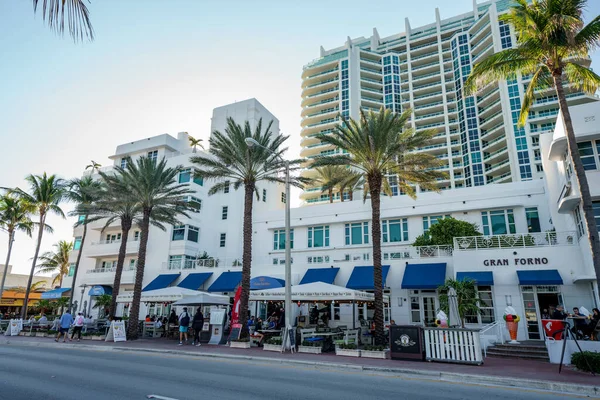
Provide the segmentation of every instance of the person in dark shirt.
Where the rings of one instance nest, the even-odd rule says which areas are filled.
[[[192,327],[194,331],[194,339],[192,343],[192,345],[200,346],[201,345],[200,340],[200,334],[203,328],[204,322],[204,316],[199,306],[194,315],[192,323]]]
[[[557,305],[552,315],[552,319],[559,320],[564,320],[567,318],[567,314],[565,313],[564,312],[564,307],[561,305]]]
[[[574,325],[571,329],[572,333],[575,334],[578,339],[589,339],[589,336],[586,334],[588,330],[587,327],[588,324],[586,315],[580,313],[578,308],[574,306],[573,310],[573,314],[574,320],[573,318]]]
[[[172,308],[171,313],[169,316],[168,323],[171,325],[177,325],[178,323],[178,318],[176,314],[174,308],[173,310]]]

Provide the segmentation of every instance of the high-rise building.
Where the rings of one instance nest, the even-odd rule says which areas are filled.
[[[509,0],[493,0],[480,4],[474,3],[473,11],[442,20],[437,8],[435,23],[413,29],[405,19],[405,32],[381,38],[375,28],[371,37],[348,38],[344,46],[325,51],[322,46],[320,57],[305,66],[302,75],[302,87],[301,156],[311,159],[320,156],[335,154],[341,150],[322,142],[315,136],[331,132],[339,122],[338,115],[359,118],[359,109],[377,111],[384,107],[397,112],[412,109],[410,123],[416,130],[435,129],[438,133],[427,147],[418,149],[445,161],[441,169],[449,174],[448,179],[440,180],[438,186],[441,190],[528,180],[543,176],[539,140],[539,134],[553,130],[558,112],[557,98],[552,88],[538,92],[525,127],[517,127],[522,98],[531,77],[518,75],[513,79],[487,85],[472,96],[463,96],[463,84],[474,66],[490,55],[516,45],[515,33],[511,27],[497,18],[509,9]],[[322,194],[318,185],[306,189],[301,196],[306,203],[328,202],[328,194]],[[597,99],[567,86],[569,105],[587,103]],[[394,195],[402,195],[394,177],[389,177]],[[306,170],[305,176],[315,176],[315,170]]]

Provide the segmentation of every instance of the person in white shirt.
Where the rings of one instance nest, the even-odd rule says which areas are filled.
[[[70,340],[71,342],[75,336],[76,332],[78,336],[77,342],[81,340],[81,335],[82,331],[85,321],[83,316],[81,312],[75,317],[73,325],[73,331]]]

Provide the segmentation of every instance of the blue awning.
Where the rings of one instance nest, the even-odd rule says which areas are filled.
[[[321,282],[329,284],[333,284],[336,276],[340,268],[315,268],[313,269],[308,269],[300,282],[301,285],[311,283],[317,282]]]
[[[110,295],[112,295],[112,287],[104,285],[95,285],[97,286],[92,286],[89,292],[88,291],[89,296],[100,296],[105,294]]]
[[[258,290],[276,288],[280,288],[285,286],[285,282],[284,280],[267,276],[260,276],[250,280],[250,290]]]
[[[473,271],[471,272],[457,272],[456,279],[460,281],[460,280],[469,279],[475,281],[476,285],[489,286],[494,284],[493,276],[493,272],[489,271],[485,271],[477,272]]]
[[[240,270],[235,272],[223,272],[212,284],[207,291],[210,292],[230,292],[235,290],[240,283],[242,277],[242,273]]]
[[[360,290],[374,290],[374,285],[373,266],[355,266],[346,286],[348,288]],[[390,266],[388,265],[382,265],[382,277],[383,287],[385,287],[386,279]]]
[[[206,281],[212,274],[212,272],[207,272],[203,273],[192,273],[182,280],[177,286],[183,288],[194,290],[198,290]]]
[[[157,277],[144,288],[143,288],[142,292],[153,290],[162,289],[167,287],[171,284],[178,278],[180,274],[162,274]]]
[[[446,275],[446,263],[432,263],[430,264],[407,264],[405,270],[401,287],[403,289],[435,289],[444,284]]]
[[[518,276],[520,285],[562,285],[563,281],[558,271],[554,269],[555,270],[537,270],[517,271]]]
[[[71,290],[71,288],[59,288],[45,292],[41,294],[41,299],[56,299],[60,298],[67,292]]]

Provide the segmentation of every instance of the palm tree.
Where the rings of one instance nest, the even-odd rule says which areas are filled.
[[[94,33],[89,16],[89,12],[84,0],[40,0],[33,0],[34,13],[37,12],[38,4],[42,2],[42,13],[44,21],[47,21],[50,28],[61,35],[64,35],[65,23],[65,14],[66,16],[69,33],[75,42],[86,39],[93,41],[94,37]]]
[[[128,336],[132,341],[138,338],[138,326],[135,322],[139,320],[139,310],[146,257],[149,230],[150,224],[165,230],[163,223],[174,225],[179,225],[178,216],[190,217],[186,212],[191,209],[183,199],[183,197],[194,192],[189,190],[188,184],[178,184],[176,178],[183,167],[169,168],[164,158],[159,162],[147,157],[141,157],[134,162],[128,162],[125,169],[116,166],[116,174],[121,176],[132,197],[137,199],[141,214],[140,231],[140,240],[133,296],[130,308],[130,323],[128,327]]]
[[[21,314],[21,318],[25,318],[32,281],[36,266],[44,230],[52,232],[51,227],[46,224],[46,219],[49,213],[50,213],[66,218],[59,205],[64,200],[66,184],[64,180],[59,178],[55,175],[48,176],[44,171],[43,175],[29,175],[25,179],[29,185],[29,193],[19,188],[13,189],[12,192],[34,207],[35,213],[39,215],[38,230],[38,236],[25,296]]]
[[[40,310],[40,314],[42,314],[44,313],[48,310],[52,310],[55,308],[55,304],[49,300],[45,299],[41,299],[40,301],[39,299],[37,306]]]
[[[590,191],[585,171],[579,154],[572,121],[565,94],[565,84],[593,95],[600,86],[600,77],[590,69],[582,65],[590,51],[600,46],[600,15],[584,26],[582,14],[588,0],[553,0],[535,1],[529,5],[528,0],[515,0],[516,4],[508,13],[499,18],[513,26],[517,37],[517,47],[501,51],[488,57],[475,66],[471,74],[465,83],[465,91],[469,93],[486,84],[513,77],[518,73],[533,75],[524,96],[519,121],[520,126],[525,125],[530,107],[534,102],[536,89],[554,87],[564,123],[569,152],[575,171],[575,180],[580,192],[588,238],[597,280],[600,285],[600,245],[597,225],[594,216]]]
[[[334,196],[333,190],[342,182],[345,168],[343,166],[333,165],[329,165],[321,167],[315,168],[318,175],[314,182],[321,185],[321,193],[327,192],[329,198],[329,202],[333,204]],[[340,191],[340,197],[342,194]]]
[[[93,171],[98,171],[101,166],[101,164],[96,162],[93,160],[91,160],[91,163],[86,166],[85,169],[86,170],[91,169],[92,174],[95,172]]]
[[[78,207],[83,207],[91,205],[98,197],[101,186],[100,182],[96,181],[89,176],[79,179],[72,179],[68,184],[68,189],[66,192],[66,198],[76,203]],[[75,227],[83,225],[83,231],[73,273],[71,290],[72,296],[70,297],[69,308],[71,308],[73,302],[78,271],[85,241],[87,233],[88,215],[87,213],[76,210],[69,215],[75,215],[81,218],[76,222]],[[92,165],[96,164],[92,160]],[[95,170],[95,166],[91,168]]]
[[[196,175],[208,180],[219,181],[209,189],[208,195],[216,194],[231,183],[236,191],[239,187],[244,186],[243,254],[242,261],[242,279],[241,284],[242,290],[240,302],[240,321],[246,321],[247,317],[250,283],[252,252],[252,220],[253,198],[255,194],[259,199],[259,194],[256,184],[261,181],[284,183],[284,179],[277,174],[285,167],[281,157],[288,148],[281,148],[289,136],[280,135],[274,136],[271,131],[272,121],[264,127],[260,118],[253,131],[248,121],[242,126],[236,123],[232,118],[228,118],[225,133],[214,131],[209,141],[210,145],[209,155],[200,155],[192,157],[191,161],[198,166]],[[257,146],[251,149],[244,139],[253,138],[261,147]],[[301,178],[292,177],[290,182],[296,186],[300,186]],[[247,326],[243,323],[242,338],[247,335]],[[292,160],[289,164],[295,166],[300,164],[302,160]]]
[[[197,145],[198,146],[204,150],[204,147],[201,142],[204,140],[202,139],[195,139],[194,137],[190,136],[188,137],[190,144],[190,146],[193,146],[193,153],[196,153],[197,149]]]
[[[353,201],[353,195],[354,191],[358,188],[363,177],[361,173],[354,171],[351,169],[345,168],[342,176],[338,184],[336,185],[340,194],[340,198],[341,202],[344,202],[344,193],[348,188],[348,193],[349,201]]]
[[[480,301],[475,282],[470,279],[459,280],[451,279],[447,279],[444,284],[438,288],[440,307],[447,315],[450,315],[449,310],[449,298],[448,294],[451,287],[456,291],[456,299],[461,325],[464,329],[465,325],[465,317],[469,315],[476,315],[480,312],[479,301]],[[453,324],[456,321],[449,321]]]
[[[62,287],[63,279],[69,272],[69,260],[71,252],[73,249],[73,242],[60,241],[54,245],[55,251],[44,252],[39,258],[41,262],[37,267],[38,269],[38,273],[47,273],[56,274],[52,282],[52,285]]]
[[[8,234],[8,249],[5,266],[0,284],[0,298],[1,300],[11,255],[12,247],[14,240],[15,233],[18,231],[24,232],[31,237],[34,224],[29,217],[36,210],[32,205],[13,195],[6,194],[0,197],[0,227],[6,230]]]
[[[95,302],[93,307],[91,308],[96,308],[101,310],[105,314],[111,305],[113,301],[113,295],[105,294],[95,297]],[[110,315],[112,314],[107,314]]]
[[[417,131],[405,127],[412,111],[408,109],[399,115],[383,109],[378,114],[371,111],[367,114],[360,110],[360,121],[342,117],[342,122],[332,134],[321,134],[317,136],[322,142],[331,144],[348,153],[320,157],[312,164],[313,168],[328,165],[345,165],[361,173],[365,181],[365,192],[370,193],[372,213],[372,234],[375,307],[374,314],[376,344],[384,344],[385,339],[383,329],[383,288],[381,258],[381,239],[380,206],[382,193],[391,196],[391,190],[386,175],[393,175],[397,177],[399,186],[412,198],[416,197],[415,190],[410,184],[418,184],[423,188],[438,191],[436,179],[446,177],[444,173],[434,170],[441,163],[433,156],[422,153],[410,153],[416,149],[426,145],[437,132],[429,130]]]

